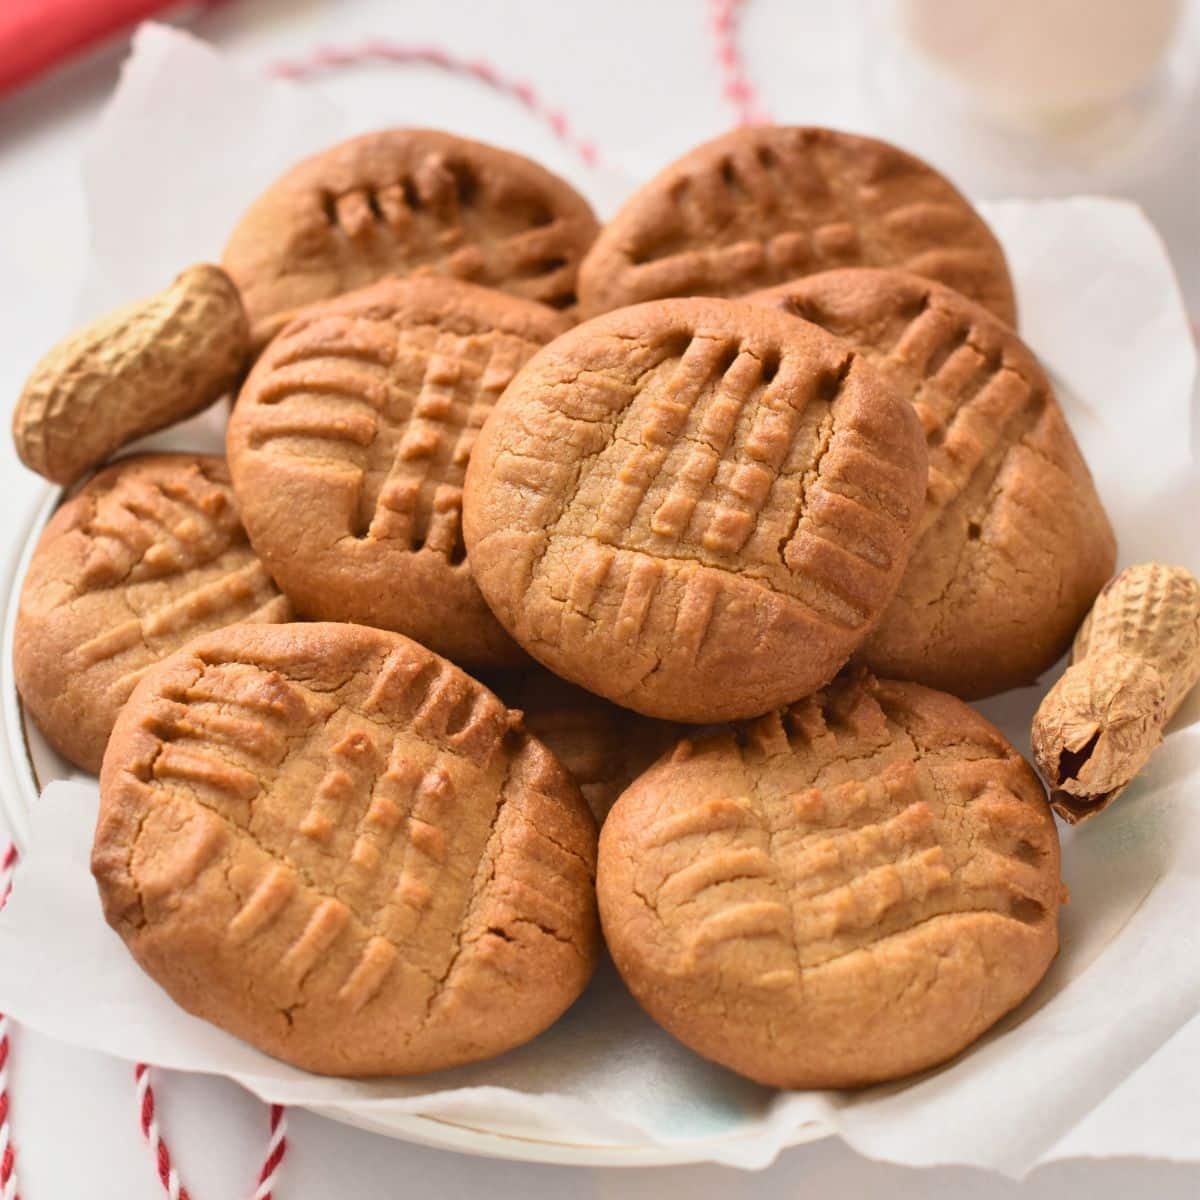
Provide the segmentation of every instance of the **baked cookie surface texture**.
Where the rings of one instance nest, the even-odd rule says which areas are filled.
[[[367,285],[383,277],[418,273],[444,275],[501,290],[560,309],[574,308],[577,267],[599,228],[588,204],[568,183],[521,155],[433,129],[389,129],[354,138],[303,161],[280,178],[247,210],[225,249],[223,264],[242,292],[256,345],[262,345],[303,307]]]
[[[986,223],[949,181],[924,162],[884,141],[813,127],[762,126],[737,129],[690,151],[633,194],[605,227],[584,261],[579,280],[580,307],[586,316],[642,301],[680,295],[736,296],[806,274],[844,266],[894,266],[946,283],[978,301],[1004,321],[1015,325],[1016,311],[1012,284],[1002,250]]]
[[[291,610],[249,544],[239,519],[224,459],[183,453],[130,456],[103,470],[57,510],[40,537],[22,586],[14,637],[14,671],[21,699],[50,743],[73,764],[97,772],[118,711],[145,670],[198,634],[236,621],[288,621]]]
[[[567,319],[543,306],[449,279],[388,280],[310,310],[284,330],[261,356],[238,398],[226,436],[235,489],[252,542],[301,615],[315,619],[355,622],[400,631],[459,662],[497,666],[523,659],[486,606],[472,578],[461,534],[462,483],[478,430],[511,378],[539,347],[567,327]]]
[[[882,614],[899,581],[922,504],[926,452],[911,405],[893,394],[851,348],[787,316],[733,301],[680,298],[619,310],[572,329],[531,360],[508,388],[476,444],[465,489],[464,530],[476,580],[498,618],[523,647],[558,675],[647,716],[694,722],[755,715],[817,689],[832,677]]]
[[[615,800],[635,778],[676,743],[684,729],[677,724],[645,717],[571,684],[537,666],[489,677],[488,682],[509,706],[522,711],[526,727],[552,751],[578,785],[598,824],[602,823]]]
[[[604,933],[615,963],[635,997],[655,1020],[694,1051],[764,1084],[790,1088],[854,1087],[889,1080],[936,1065],[958,1053],[1028,995],[1056,954],[1060,877],[1056,830],[1038,778],[1000,733],[958,699],[914,685],[855,675],[784,711],[687,741],[635,782],[615,804],[601,833],[597,890]]]
[[[850,269],[807,277],[752,297],[817,324],[856,347],[895,391],[913,404],[925,433],[929,459],[928,489],[918,537],[897,596],[857,656],[878,675],[913,680],[971,699],[1031,683],[1066,651],[1078,626],[1114,568],[1115,538],[1090,474],[1043,369],[1027,346],[1003,323],[952,290],[899,271]]]
[[[121,715],[104,761],[93,866],[107,918],[145,970],[183,1007],[291,1064],[320,1073],[355,1076],[419,1073],[489,1057],[526,1041],[554,1021],[584,988],[598,951],[594,890],[595,826],[577,790],[545,747],[521,731],[498,698],[449,663],[400,635],[356,626],[313,623],[233,627],[194,641],[146,676]]]

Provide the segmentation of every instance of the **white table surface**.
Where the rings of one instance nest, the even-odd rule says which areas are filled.
[[[485,55],[510,74],[528,79],[612,160],[634,175],[646,175],[687,147],[728,127],[732,114],[719,94],[705,4],[698,0],[610,0],[593,6],[550,0],[473,3],[463,0],[235,0],[188,24],[241,61],[256,67],[321,43],[348,43],[373,35],[440,44],[462,55]],[[794,1150],[769,1171],[753,1175],[712,1167],[604,1171],[484,1161],[392,1142],[294,1110],[289,1115],[291,1148],[275,1195],[282,1200],[494,1195],[530,1198],[687,1195],[696,1199],[775,1196],[972,1198],[1085,1196],[1106,1200],[1138,1193],[1171,1200],[1200,1195],[1200,1168],[1155,1160],[1084,1160],[1048,1165],[1020,1184],[964,1168],[909,1170],[868,1162],[834,1140]],[[0,384],[11,401],[34,360],[66,328],[82,275],[87,240],[78,155],[99,107],[113,85],[123,49],[116,45],[69,66],[0,103]],[[136,1125],[131,1065],[17,1029],[9,1090],[24,1200],[74,1198],[146,1200],[163,1195]],[[897,113],[871,96],[877,56],[884,51],[876,4],[756,0],[747,7],[742,42],[751,75],[775,117],[896,134]],[[905,139],[979,197],[1084,190],[1120,191],[1144,204],[1165,235],[1193,314],[1200,312],[1200,127],[1133,169],[1103,161],[1074,167],[1049,147],[1019,163],[947,161],[938,132],[915,121]],[[561,150],[536,118],[471,82],[420,68],[380,66],[329,76],[318,83],[364,127],[394,123],[445,125],[561,162]],[[265,1144],[266,1109],[233,1085],[205,1077],[157,1076],[160,1120],[193,1200],[249,1195]],[[1124,1105],[1109,1106],[1108,1120],[1140,1120],[1157,1079],[1188,1080],[1200,1115],[1200,1023],[1193,1022],[1147,1066]],[[0,545],[7,546],[42,484],[19,466],[7,438],[0,440]],[[1103,1135],[1092,1133],[1086,1144],[1102,1148]]]

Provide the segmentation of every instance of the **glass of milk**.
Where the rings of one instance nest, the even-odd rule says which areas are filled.
[[[1180,26],[1185,0],[971,0],[965,4],[947,0],[894,0],[893,19],[898,37],[944,79],[955,83],[968,104],[994,121],[1027,131],[1064,132],[1101,121],[1156,78]]]
[[[1154,208],[1154,195],[1187,191],[1194,212],[1195,186],[1181,181],[1183,163],[1200,161],[1200,0],[866,0],[859,29],[859,93],[865,106],[862,126],[909,147],[950,170],[958,183],[977,196],[1069,194],[1076,191],[1125,193]]]

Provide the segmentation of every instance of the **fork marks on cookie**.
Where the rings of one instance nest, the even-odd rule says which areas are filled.
[[[335,258],[348,259],[356,250],[374,260],[383,260],[391,272],[404,275],[423,268],[505,290],[562,309],[575,304],[574,281],[580,255],[580,231],[571,220],[556,214],[534,190],[504,185],[491,172],[481,171],[466,158],[430,149],[413,168],[392,173],[387,183],[366,183],[339,193],[319,188],[314,197],[331,238],[327,251]]]
[[[301,459],[315,473],[331,471],[330,512],[338,508],[336,481],[341,471],[357,479],[357,501],[346,532],[354,538],[397,544],[415,552],[425,550],[458,567],[466,559],[461,529],[462,485],[474,440],[501,392],[537,345],[499,331],[458,333],[432,325],[405,326],[376,315],[357,321],[333,314],[291,327],[271,349],[272,366],[249,397],[248,438],[251,449]]]
[[[80,510],[80,519],[63,533],[63,545],[78,544],[69,561],[78,570],[70,594],[56,604],[61,620],[74,622],[78,633],[68,657],[93,694],[106,696],[116,710],[148,667],[198,633],[239,621],[273,622],[287,619],[291,609],[250,547],[239,520],[222,459],[165,455],[131,459],[110,469],[69,504]]]
[[[822,619],[848,629],[860,628],[894,569],[894,553],[913,517],[906,497],[912,468],[897,460],[890,442],[863,422],[835,431],[852,359],[829,371],[814,370],[784,348],[698,333],[689,338],[678,358],[666,358],[629,404],[607,446],[589,463],[550,535],[578,543],[567,591],[570,611],[595,620],[600,612],[615,612],[617,636],[635,646],[665,574],[661,565],[670,558],[751,576],[802,602]],[[703,571],[682,569],[685,584],[672,606],[689,627],[680,640],[696,657],[718,597]]]
[[[1011,290],[1002,258],[984,224],[948,182],[931,169],[882,144],[825,130],[766,127],[740,130],[699,148],[668,168],[642,189],[603,233],[584,267],[584,308],[610,308],[646,300],[685,295],[738,296],[801,276],[850,265],[897,266],[966,290],[1010,320]]]
[[[959,744],[927,759],[919,748],[906,749],[908,711],[854,682],[740,727],[737,736],[723,734],[722,746],[740,747],[747,793],[722,796],[710,789],[690,804],[672,803],[670,814],[642,827],[635,860],[639,891],[667,925],[680,930],[684,957],[700,968],[748,938],[775,943],[775,950],[762,949],[762,978],[780,982],[793,968],[807,969],[872,946],[942,915],[980,912],[1036,926],[1045,916],[1043,865],[1052,851],[1045,816],[1020,797],[1023,765],[1016,755]],[[788,783],[803,773],[791,766],[803,755],[812,784],[796,789]],[[692,751],[677,760],[686,771]]]

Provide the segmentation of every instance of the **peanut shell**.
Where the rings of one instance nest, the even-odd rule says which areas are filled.
[[[1200,582],[1185,569],[1152,562],[1127,568],[1106,585],[1076,635],[1070,666],[1047,695],[1033,718],[1032,743],[1038,766],[1051,785],[1053,809],[1071,824],[1091,818],[1111,804],[1137,775],[1162,739],[1164,728],[1200,677]]]
[[[218,266],[201,264],[186,269],[166,290],[101,317],[60,342],[39,361],[26,383],[13,416],[13,435],[18,455],[27,466],[55,483],[69,484],[131,441],[195,414],[232,389],[239,379],[248,351],[248,326],[238,290]]]

